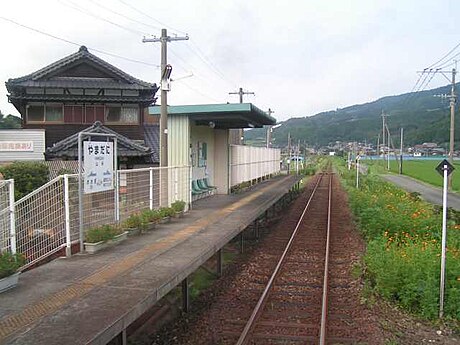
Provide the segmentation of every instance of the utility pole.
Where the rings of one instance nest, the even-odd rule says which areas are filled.
[[[238,92],[229,92],[229,95],[239,95],[239,103],[243,103],[243,95],[248,95],[250,94],[255,95],[255,93],[253,92],[243,91],[243,88],[240,87]],[[238,138],[239,144],[242,144],[243,142],[243,129],[238,129]]]
[[[400,159],[399,174],[403,174],[403,128],[401,128],[400,137]]]
[[[381,115],[382,119],[382,139],[383,157],[383,162],[385,167],[385,160],[386,156],[385,152],[385,148],[386,140],[385,142],[386,134],[385,135],[386,128],[385,117],[387,117],[390,115],[385,114],[383,110],[382,111]]]
[[[457,72],[456,68],[457,64],[457,60],[454,60],[455,66],[451,71],[452,75],[450,80],[445,74],[450,72],[439,69],[433,70],[431,69],[422,71],[418,71],[418,73],[441,73],[451,84],[451,95],[434,95],[442,98],[450,98],[450,132],[449,155],[449,163],[453,166],[454,142],[454,130],[455,106],[457,97],[455,91],[455,77]],[[452,188],[452,176],[450,173],[448,176],[448,189],[451,190]]]
[[[271,139],[272,127],[270,124],[267,128],[266,137],[266,148],[270,148],[271,146]],[[267,112],[270,117],[272,113],[274,113],[275,112],[269,108]]]
[[[290,132],[288,132],[288,176],[290,173],[291,155],[291,143]]]
[[[156,42],[160,42],[161,44],[161,88],[160,128],[159,126],[160,134],[160,167],[168,167],[168,133],[167,122],[168,118],[167,107],[167,93],[169,90],[168,80],[171,72],[171,66],[167,64],[167,42],[189,40],[188,34],[184,37],[172,37],[167,35],[167,29],[161,29],[161,38],[156,38],[156,37],[148,39],[144,37],[142,41],[143,43]],[[160,171],[160,204],[168,207],[168,187],[167,172],[164,172],[162,177],[162,171]]]
[[[167,29],[162,29],[160,38],[146,38],[144,37],[142,41],[144,43],[157,42],[161,42],[161,87],[160,132],[160,167],[168,167],[168,160],[167,119],[168,116],[167,111],[167,93],[169,89],[166,84],[167,82],[167,78],[165,78],[168,72],[167,63],[167,42],[177,41],[188,40],[190,36],[180,37],[175,36],[173,37],[167,35]],[[171,68],[169,65],[169,69]]]

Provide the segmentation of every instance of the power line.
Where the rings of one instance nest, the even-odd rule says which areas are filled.
[[[446,54],[440,59],[436,62],[426,68],[427,69],[429,69],[433,67],[443,60],[447,57],[459,47],[460,47],[460,43],[459,43]]]
[[[172,27],[158,20],[144,12],[138,9],[132,5],[122,0],[118,0],[119,2],[135,11],[136,12],[156,22],[162,26],[171,29],[172,31],[176,31],[183,34],[187,34],[185,31],[179,30]]]
[[[146,35],[147,33],[134,29],[129,28],[119,24],[97,15],[74,3],[73,1],[67,0],[68,3],[63,2],[65,1],[59,0],[59,2],[63,5],[73,9],[87,15],[115,26],[119,28],[137,35]]]
[[[132,22],[140,24],[156,30],[161,30],[161,28],[156,26],[151,25],[127,16],[112,9],[101,4],[94,0],[89,0],[89,1],[98,6],[108,11],[126,19]]]
[[[26,29],[39,33],[48,37],[68,43],[79,47],[84,44],[74,42],[54,35],[31,27],[20,23],[15,21],[11,19],[0,16],[0,19],[11,23]],[[129,58],[95,48],[87,47],[91,50],[103,54],[135,63],[151,66],[158,68],[160,67],[159,65],[146,62]]]

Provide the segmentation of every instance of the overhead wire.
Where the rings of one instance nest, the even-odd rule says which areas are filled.
[[[161,28],[156,26],[151,25],[135,19],[121,13],[101,4],[94,0],[89,0],[90,2],[103,9],[117,15],[126,19],[132,22],[140,24],[156,30],[160,30],[161,32]]]
[[[58,1],[63,5],[73,9],[87,15],[115,26],[126,31],[133,33],[137,35],[147,35],[149,34],[138,30],[129,28],[120,24],[114,22],[110,20],[95,14],[80,6],[70,0],[67,0],[67,3],[62,0]]]
[[[11,23],[34,32],[41,34],[48,37],[68,43],[79,47],[83,45],[83,44],[72,41],[46,32],[26,25],[20,23],[11,19],[0,16],[0,19]],[[125,60],[130,62],[137,63],[154,67],[158,68],[161,67],[157,64],[154,64],[143,61],[130,58],[109,52],[96,48],[87,46],[87,48],[93,51],[109,56]]]
[[[149,15],[143,11],[140,10],[135,7],[129,3],[126,3],[128,2],[122,0],[118,0],[119,2],[128,7],[134,11],[156,22],[164,27],[171,29],[173,31],[175,31],[183,34],[187,34],[185,31],[179,30],[164,23]]]
[[[210,61],[195,42],[192,38],[188,41],[193,45],[195,49],[193,49],[186,41],[186,46],[197,56],[207,65],[211,68],[212,71],[224,81],[233,87],[237,84],[228,80],[228,79],[217,66]],[[187,34],[185,31],[179,30],[164,23],[149,15],[123,0],[118,0],[118,1],[131,9],[136,12],[156,22],[165,27],[181,33]],[[136,20],[136,21],[145,25],[149,25],[148,24]],[[89,0],[93,2],[95,0]],[[129,19],[133,20],[132,18]]]

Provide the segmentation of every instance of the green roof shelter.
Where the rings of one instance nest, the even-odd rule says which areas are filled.
[[[215,104],[168,106],[168,166],[179,166],[190,165],[192,169],[192,180],[207,178],[212,185],[217,186],[217,194],[228,194],[230,189],[229,177],[229,169],[231,160],[229,146],[234,143],[230,134],[232,129],[255,128],[276,124],[276,119],[250,103]],[[160,106],[153,106],[149,108],[149,116],[160,116]]]

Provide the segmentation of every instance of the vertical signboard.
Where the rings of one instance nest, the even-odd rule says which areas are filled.
[[[85,141],[83,149],[84,177],[84,193],[86,194],[110,190],[114,190],[113,157],[113,142]]]

